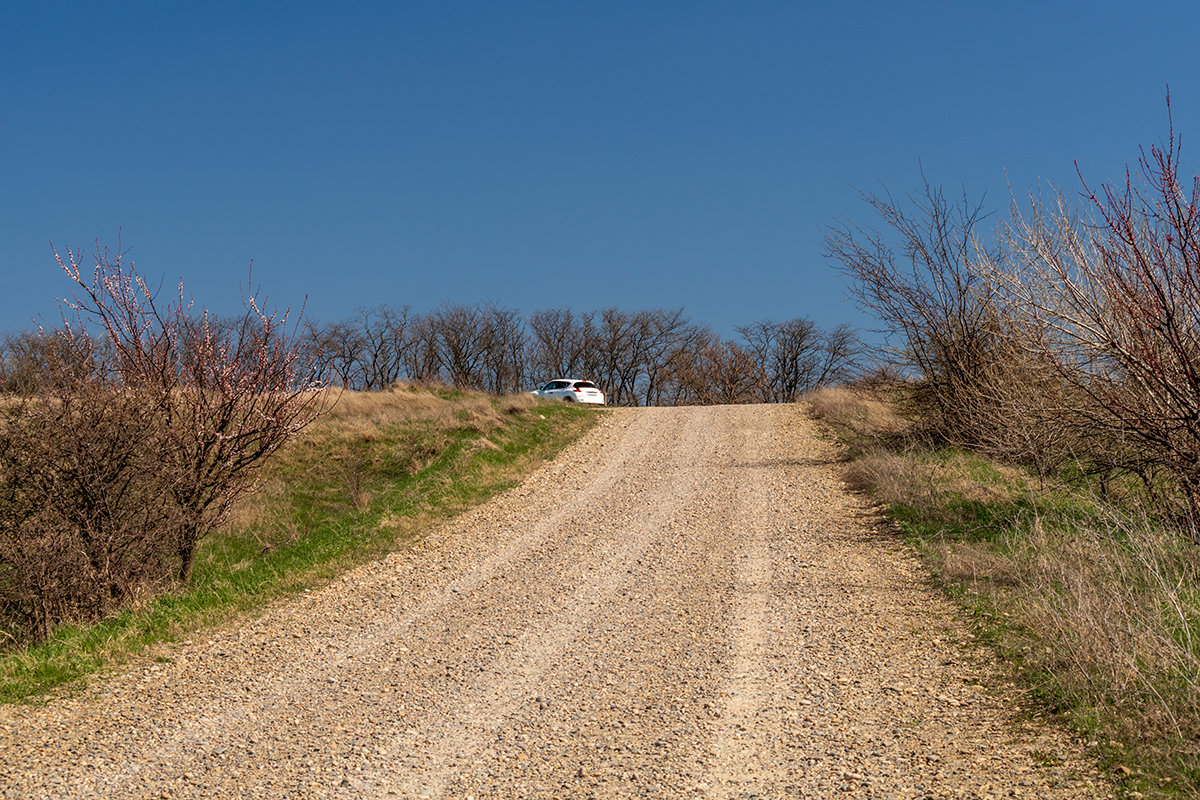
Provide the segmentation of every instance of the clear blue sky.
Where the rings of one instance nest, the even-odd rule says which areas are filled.
[[[0,331],[28,327],[33,317],[57,320],[55,300],[70,289],[51,259],[50,244],[93,251],[95,240],[114,244],[119,228],[139,270],[170,287],[181,276],[198,302],[223,312],[236,311],[249,266],[272,300],[321,321],[344,319],[360,306],[492,302],[527,312],[541,308],[678,307],[722,333],[754,320],[809,316],[823,326],[869,323],[847,301],[840,277],[821,256],[822,228],[843,216],[867,219],[855,188],[909,191],[919,186],[921,164],[931,181],[1007,206],[1009,182],[1021,193],[1040,178],[1076,190],[1075,160],[1089,177],[1118,176],[1139,150],[1166,138],[1165,87],[1168,83],[1188,174],[1200,158],[1200,3],[1096,2],[509,2],[14,2],[0,5]]]

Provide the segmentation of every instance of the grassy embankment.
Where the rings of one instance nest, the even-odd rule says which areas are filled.
[[[847,482],[884,503],[890,518],[926,562],[935,580],[971,615],[980,636],[1010,663],[1033,699],[1063,716],[1091,744],[1104,767],[1115,775],[1128,796],[1200,797],[1200,549],[1177,531],[1165,530],[1110,484],[1102,502],[1097,487],[1076,475],[1041,483],[1023,471],[959,449],[935,446],[921,436],[903,392],[829,389],[810,397],[815,414],[829,423],[848,450]]]
[[[383,393],[343,393],[334,407],[266,465],[260,490],[241,503],[226,526],[205,539],[188,588],[147,600],[137,608],[89,627],[62,627],[48,642],[33,649],[0,655],[0,702],[35,699],[59,687],[77,685],[79,679],[157,650],[206,627],[220,625],[324,583],[348,569],[407,544],[438,523],[514,485],[590,427],[600,415],[594,410],[537,400],[528,396],[495,397],[451,390],[403,387]]]

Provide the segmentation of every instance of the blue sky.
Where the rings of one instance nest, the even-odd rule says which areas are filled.
[[[55,300],[71,290],[51,259],[50,244],[91,251],[121,234],[139,271],[171,287],[180,276],[199,303],[224,313],[237,310],[252,260],[255,280],[278,306],[307,306],[307,318],[332,322],[379,303],[429,310],[442,303],[492,302],[518,310],[677,307],[724,334],[751,321],[808,316],[823,326],[871,323],[847,301],[841,278],[822,257],[821,230],[841,217],[870,221],[855,191],[886,186],[899,195],[919,187],[921,166],[932,182],[1007,206],[1010,184],[1021,194],[1039,179],[1077,190],[1075,161],[1089,178],[1118,177],[1139,151],[1166,138],[1165,88],[1168,83],[1188,174],[1200,153],[1200,73],[1194,51],[1200,4],[1091,2],[586,2],[202,3],[6,2],[0,14],[0,331],[29,327],[33,318],[58,319]]]

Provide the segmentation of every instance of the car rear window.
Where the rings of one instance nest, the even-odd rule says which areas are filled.
[[[580,381],[575,383],[575,388],[598,388],[592,383],[588,381]]]

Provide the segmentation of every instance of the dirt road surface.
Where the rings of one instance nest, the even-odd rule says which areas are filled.
[[[44,706],[0,708],[0,798],[761,798],[1108,797],[1111,793],[1068,737],[1022,715],[988,659],[896,542],[874,532],[874,513],[839,485],[833,449],[796,405],[621,410],[520,487],[436,532],[410,550],[368,565],[249,624],[178,646],[167,663],[146,663]]]

